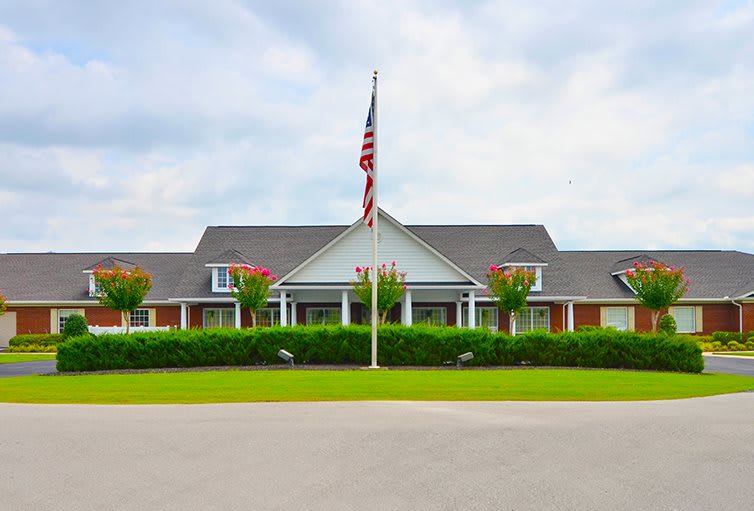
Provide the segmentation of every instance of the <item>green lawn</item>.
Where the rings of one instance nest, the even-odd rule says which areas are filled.
[[[120,404],[253,402],[270,401],[419,400],[583,400],[587,401],[673,399],[754,390],[754,378],[716,374],[697,375],[668,373],[590,370],[479,370],[457,371],[447,370],[395,371],[295,371],[278,370],[274,371],[250,371],[159,373],[127,375],[50,376],[31,376],[0,379],[0,402]]]
[[[55,353],[45,354],[36,354],[14,353],[0,353],[0,364],[7,364],[42,360],[46,360],[55,359],[56,355]]]
[[[732,355],[741,356],[754,357],[754,352],[749,351],[747,352],[740,352],[733,351],[729,352],[713,352],[713,355]]]

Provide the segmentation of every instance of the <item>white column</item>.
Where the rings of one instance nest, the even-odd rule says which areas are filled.
[[[181,309],[180,314],[180,327],[182,330],[188,328],[188,306],[185,302],[180,304]]]
[[[475,290],[470,290],[469,293],[469,301],[468,306],[469,310],[468,311],[469,313],[468,328],[472,329],[476,328],[475,319],[476,318],[475,313]]]
[[[287,326],[287,312],[286,291],[280,291],[280,326]]]
[[[345,326],[350,325],[350,306],[349,301],[348,290],[343,290],[341,298],[341,324]]]
[[[290,325],[294,327],[297,323],[297,302],[291,302],[291,306]]]
[[[411,326],[412,324],[412,290],[406,290],[404,296],[404,325]]]
[[[567,330],[571,332],[574,331],[574,302],[568,302],[567,307]]]
[[[241,326],[241,305],[238,301],[235,304],[235,328],[240,330]]]
[[[457,300],[456,305],[456,325],[460,327],[461,326],[465,326],[463,325],[462,310],[462,302]]]

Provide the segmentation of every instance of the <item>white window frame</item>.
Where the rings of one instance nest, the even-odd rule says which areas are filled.
[[[142,309],[137,309],[130,314],[129,320],[129,324],[131,328],[138,327],[152,327],[151,320],[151,313],[150,309],[140,308]],[[146,324],[135,324],[135,318],[138,312],[138,316],[142,316],[141,320],[142,319],[146,318]]]
[[[230,293],[230,288],[227,286],[232,283],[232,278],[228,274],[226,285],[223,287],[220,286],[220,272],[223,271],[226,275],[229,270],[230,266],[221,266],[217,267],[212,267],[212,292],[221,292]]]
[[[412,307],[412,324],[416,324],[425,323],[430,325],[434,325],[447,326],[447,307]],[[441,317],[440,322],[436,323],[427,321],[428,318],[423,319],[419,319],[416,314],[420,311],[424,312],[429,311],[439,311]]]
[[[621,331],[629,331],[630,327],[629,323],[629,319],[628,306],[622,307],[606,307],[605,318],[607,327],[613,327]],[[611,313],[616,313],[622,310],[623,312],[623,317],[625,321],[625,327],[621,328],[617,321],[611,321],[610,317]]]
[[[265,307],[257,310],[257,326],[265,326],[269,327],[274,326],[280,326],[280,307]],[[270,317],[270,325],[260,325],[261,318],[260,313],[266,314],[269,313]]]
[[[477,328],[484,327],[493,332],[497,332],[499,329],[499,309],[496,307],[485,307],[475,306],[475,324]],[[462,327],[468,327],[469,311],[469,307],[463,307],[463,316],[461,324]],[[490,313],[492,318],[494,318],[494,324],[484,325],[482,319],[483,311]]]
[[[203,309],[202,316],[203,323],[202,321],[203,328],[235,328],[235,308],[229,308],[207,308]],[[217,316],[218,320],[217,325],[213,326],[207,326],[208,323],[207,318],[209,312],[214,312]],[[223,319],[223,314],[229,312],[231,313],[231,318],[226,322],[230,323],[226,325]]]
[[[70,315],[77,314],[81,314],[81,309],[57,309],[57,323],[58,333],[63,333],[64,329],[65,323]]]
[[[97,285],[93,272],[89,276],[89,296],[92,297],[96,297],[100,295],[101,293],[101,287]]]
[[[676,321],[677,329],[677,333],[696,333],[696,306],[673,306],[672,311],[672,315]],[[678,309],[689,309],[691,312],[691,330],[686,330],[682,329],[677,317]]]
[[[534,307],[526,307],[521,311],[530,311],[531,315],[525,330],[520,330],[524,324],[524,320],[522,317],[521,312],[515,317],[515,323],[516,335],[529,332],[536,330],[543,330],[546,328],[534,328],[534,312],[537,310],[547,310],[546,318],[547,326],[546,331],[550,332],[550,307],[544,306],[536,306]]]
[[[306,325],[337,325],[341,324],[341,307],[306,307]],[[313,314],[315,311],[324,313],[322,314],[323,320],[321,321],[314,321]],[[332,316],[329,319],[328,316]]]
[[[510,269],[517,268],[521,268],[527,271],[535,272],[535,282],[533,286],[531,286],[530,291],[534,291],[537,292],[542,291],[542,265],[538,265],[530,264],[532,265],[522,264],[508,264],[504,264],[503,267]]]

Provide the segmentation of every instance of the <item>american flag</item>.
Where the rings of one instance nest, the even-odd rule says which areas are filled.
[[[373,91],[371,103],[366,123],[361,155],[359,163],[360,167],[366,172],[366,184],[363,201],[364,214],[363,221],[371,228],[373,224],[373,187],[374,171],[373,167],[374,149],[373,141],[374,135],[373,120],[375,99]]]

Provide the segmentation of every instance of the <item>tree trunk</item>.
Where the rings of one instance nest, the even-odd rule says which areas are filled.
[[[257,311],[253,309],[249,309],[250,311],[251,318],[252,324],[252,328],[255,328],[256,326],[256,313]]]
[[[515,330],[515,312],[510,312],[509,323],[509,329],[510,335],[514,336],[516,335]]]
[[[129,335],[130,329],[130,312],[128,311],[122,311],[122,315],[123,321],[125,324],[126,329],[125,333]]]
[[[657,333],[657,327],[660,310],[652,310],[651,316],[652,322],[652,329],[653,333]]]
[[[385,324],[386,318],[389,311],[387,310],[385,310],[382,312],[380,324]]]

